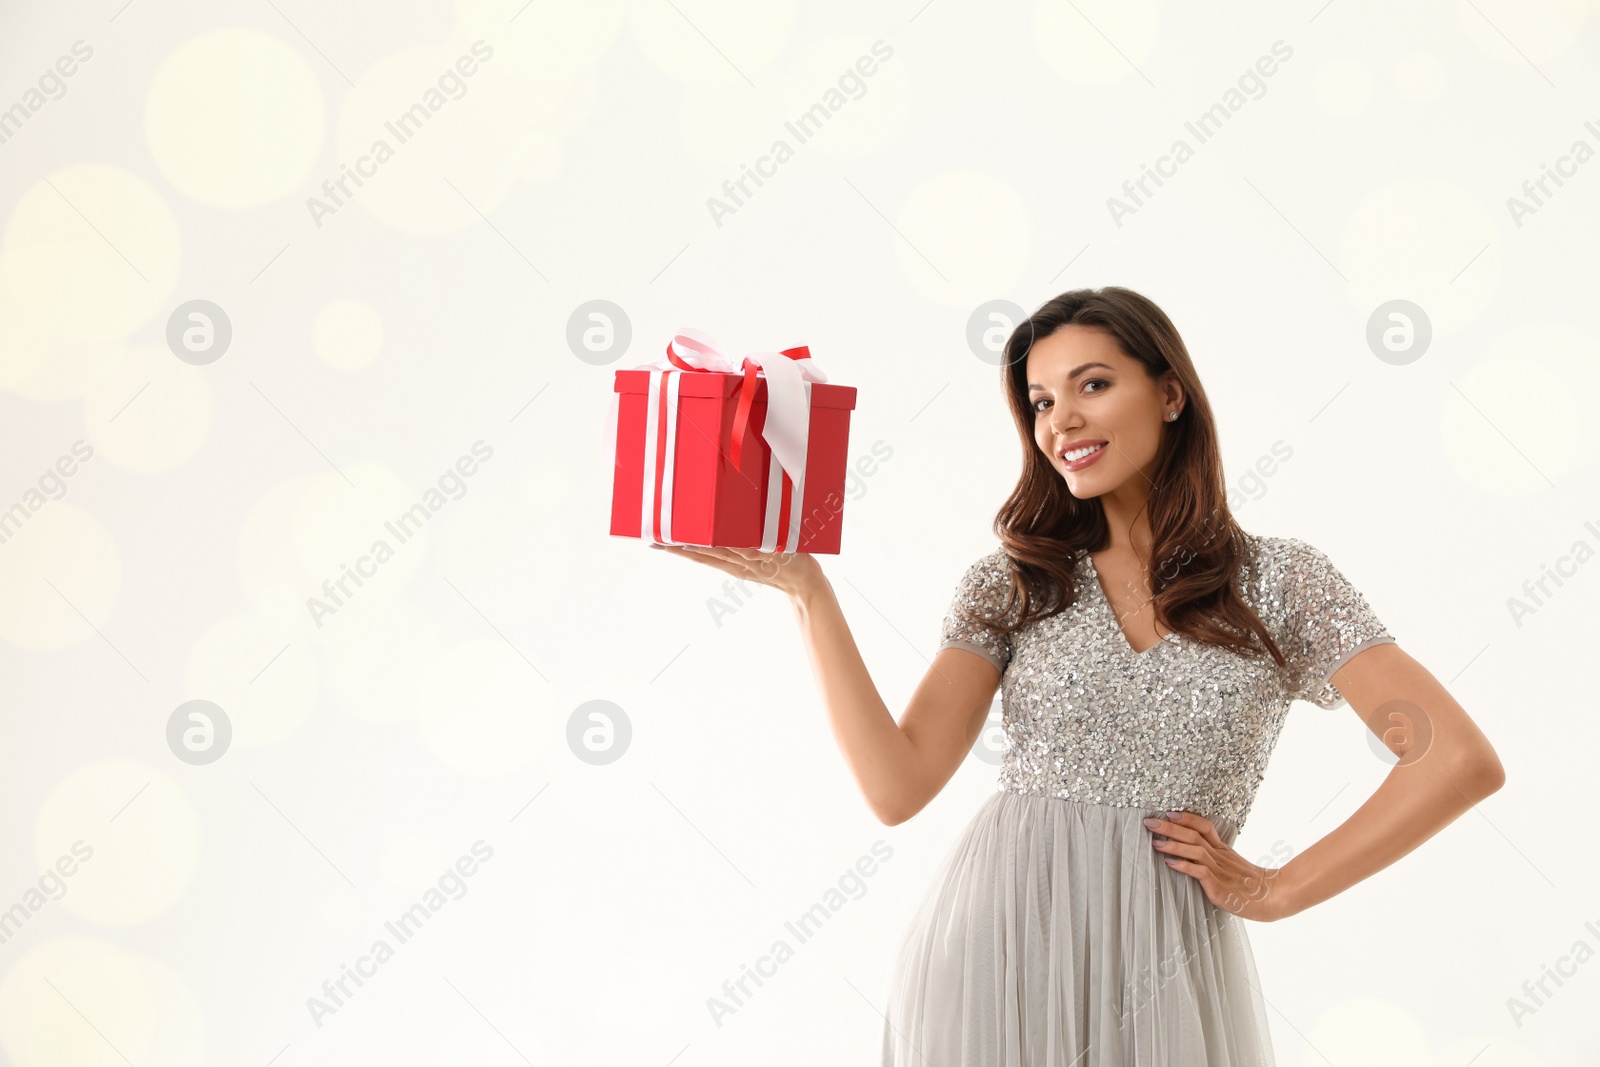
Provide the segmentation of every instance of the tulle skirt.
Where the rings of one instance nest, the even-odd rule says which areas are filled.
[[[984,803],[947,856],[904,938],[890,975],[882,1064],[893,1067],[1274,1067],[1269,1028],[1243,920],[1212,904],[1197,880],[1167,866],[1142,821],[1160,810],[1087,804],[1000,791]],[[1218,824],[1219,836],[1230,845],[1236,832],[1230,824]]]

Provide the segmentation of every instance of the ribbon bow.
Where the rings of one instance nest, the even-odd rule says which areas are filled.
[[[768,411],[762,434],[781,466],[792,475],[804,470],[809,422],[809,401],[803,381],[826,383],[828,379],[810,355],[808,346],[797,346],[777,352],[748,353],[736,364],[710,335],[690,328],[682,328],[668,345],[663,357],[634,369],[646,368],[744,374],[731,437],[730,461],[741,473],[745,472],[744,443],[756,390],[756,377],[765,376],[768,382]]]

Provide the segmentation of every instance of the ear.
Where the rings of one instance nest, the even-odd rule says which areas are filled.
[[[1159,380],[1164,404],[1163,410],[1167,411],[1182,410],[1185,397],[1183,387],[1174,371],[1168,370],[1162,374]]]

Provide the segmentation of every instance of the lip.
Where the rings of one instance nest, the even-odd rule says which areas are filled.
[[[1085,439],[1079,441],[1071,442],[1059,450],[1057,454],[1059,459],[1066,453],[1074,450],[1099,444],[1107,446],[1101,448],[1085,457],[1072,462],[1062,461],[1065,471],[1075,472],[1086,468],[1094,463],[1108,450],[1108,442],[1101,440]]]

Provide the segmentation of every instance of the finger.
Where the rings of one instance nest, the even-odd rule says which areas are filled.
[[[742,579],[749,578],[749,573],[744,564],[730,561],[703,550],[695,551],[669,546],[670,550],[681,556],[725,572]]]
[[[687,546],[687,550],[690,554],[703,559],[716,559],[735,566],[743,567],[744,561],[730,550],[724,548],[712,546]]]
[[[762,552],[755,549],[733,548],[701,549],[712,552],[729,561],[741,564],[753,575],[770,578],[781,568],[781,563],[774,562],[779,558],[771,553]]]
[[[780,570],[788,558],[792,558],[792,554],[786,554],[766,552],[754,549],[733,549],[733,551],[753,569],[759,569],[764,573],[770,576]]]
[[[691,550],[687,547],[674,545],[659,545],[658,547],[672,554],[688,559],[710,564],[712,561],[708,554]]]
[[[1200,814],[1196,814],[1192,811],[1182,811],[1181,815],[1183,824],[1199,833],[1204,838],[1220,848],[1226,848],[1221,838],[1216,831],[1216,824]]]
[[[1219,907],[1223,907],[1223,901],[1218,898],[1223,895],[1219,890],[1217,880],[1213,872],[1203,864],[1176,858],[1166,858],[1167,865],[1174,870],[1194,878],[1201,886],[1202,890],[1213,904]]]
[[[1165,856],[1175,856],[1196,861],[1203,860],[1209,855],[1202,846],[1190,844],[1170,840],[1163,842],[1157,842],[1155,846],[1156,850]]]
[[[1163,819],[1146,820],[1145,825],[1154,833],[1163,834],[1171,838],[1197,844],[1202,838],[1196,831],[1189,828],[1180,823]]]

